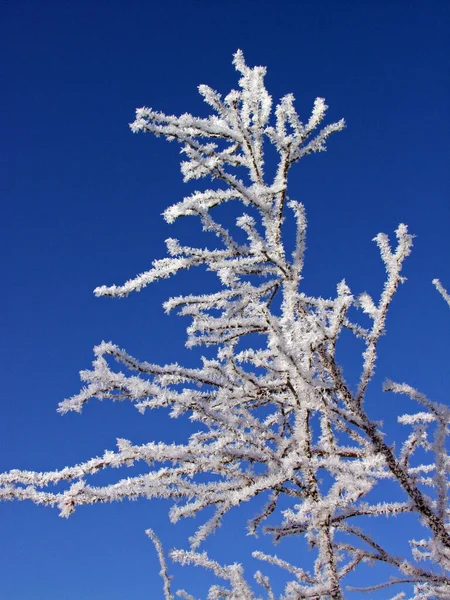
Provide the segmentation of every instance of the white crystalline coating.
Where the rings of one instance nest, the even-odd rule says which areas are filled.
[[[168,115],[148,108],[137,109],[132,131],[153,133],[181,143],[184,160],[181,168],[186,180],[209,178],[214,186],[195,192],[163,212],[169,224],[180,217],[199,216],[204,230],[216,234],[217,248],[190,247],[173,238],[166,240],[168,256],[154,261],[150,269],[122,285],[97,287],[96,295],[121,297],[189,268],[203,266],[217,275],[219,286],[209,294],[192,294],[170,298],[163,307],[190,317],[187,346],[216,346],[216,356],[203,359],[199,368],[186,368],[176,363],[161,366],[138,360],[109,341],[97,345],[92,369],[81,371],[82,391],[58,405],[60,413],[80,412],[90,399],[129,401],[140,411],[166,407],[173,418],[186,415],[200,427],[183,445],[154,442],[138,445],[118,438],[117,449],[75,466],[45,473],[15,470],[0,475],[0,499],[26,500],[59,508],[62,516],[68,516],[79,506],[127,499],[162,498],[172,501],[171,522],[209,510],[209,517],[190,538],[191,549],[171,551],[172,560],[209,569],[225,584],[210,586],[208,598],[252,599],[257,597],[239,564],[221,565],[197,548],[220,526],[224,516],[240,504],[260,496],[266,500],[248,524],[248,534],[269,533],[277,540],[291,535],[304,536],[316,558],[311,570],[257,550],[252,557],[284,570],[288,579],[281,599],[320,598],[344,599],[345,577],[368,562],[389,564],[399,577],[373,586],[368,591],[406,582],[412,585],[414,598],[450,599],[449,579],[450,551],[448,496],[450,460],[447,451],[450,410],[404,383],[385,382],[384,391],[407,395],[421,410],[397,418],[410,432],[397,451],[366,411],[365,400],[375,371],[378,341],[384,333],[388,308],[401,281],[402,264],[411,251],[412,237],[403,223],[397,228],[395,248],[384,233],[375,237],[388,276],[378,302],[365,292],[355,297],[344,280],[337,284],[336,296],[328,299],[306,295],[302,288],[307,220],[304,205],[287,197],[288,173],[293,164],[308,154],[324,150],[329,135],[344,128],[344,120],[319,128],[328,109],[323,98],[317,98],[306,124],[299,119],[292,94],[285,95],[272,111],[272,99],[264,85],[265,68],[248,68],[240,50],[233,59],[240,76],[239,88],[224,96],[204,84],[198,90],[214,114],[206,118]],[[411,557],[398,557],[362,528],[362,517],[399,517],[415,514],[426,532],[422,540],[411,540]],[[364,343],[358,390],[352,392],[336,359],[336,347],[345,329]],[[142,474],[118,477],[117,483],[95,487],[89,479],[100,470],[142,464]],[[166,600],[195,598],[183,589],[173,594],[161,542],[152,530],[148,530],[158,555]],[[227,229],[218,221],[215,207],[229,201],[240,202],[243,211],[234,228]],[[397,485],[400,495],[374,504],[369,494],[386,480]],[[254,578],[269,600],[276,600],[270,579],[258,570]],[[278,158],[272,181],[264,175],[264,153],[271,150]],[[284,218],[295,219],[294,245],[285,243]],[[360,309],[369,316],[370,327],[359,324],[354,309]],[[450,297],[438,280],[433,282],[448,304]],[[113,358],[124,371],[113,369]]]

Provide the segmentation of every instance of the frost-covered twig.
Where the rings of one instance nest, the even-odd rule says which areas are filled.
[[[447,291],[442,285],[439,279],[434,279],[433,282],[436,288],[442,296],[449,306],[450,306],[450,295]]]
[[[174,600],[174,597],[171,591],[170,578],[168,574],[168,570],[162,547],[160,540],[153,530],[149,528],[146,531],[146,533],[153,543],[158,556],[159,563],[161,568],[160,575],[163,581],[164,589],[164,594],[165,600]]]

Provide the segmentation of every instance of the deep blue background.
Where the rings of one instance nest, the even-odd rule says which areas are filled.
[[[152,413],[142,417],[131,406],[91,403],[82,415],[57,416],[56,402],[79,391],[78,369],[89,367],[95,343],[110,339],[144,360],[196,363],[196,355],[183,350],[185,321],[162,314],[162,301],[189,288],[193,275],[161,283],[125,300],[95,299],[91,292],[96,285],[119,283],[148,268],[153,259],[164,256],[164,239],[200,231],[189,219],[168,227],[159,214],[196,186],[182,186],[177,147],[147,136],[133,136],[128,127],[137,106],[148,105],[169,113],[206,114],[195,87],[204,82],[224,93],[238,84],[230,61],[236,48],[242,48],[248,63],[268,66],[267,86],[274,99],[293,91],[299,111],[307,118],[315,96],[326,96],[330,121],[346,117],[347,130],[330,138],[328,154],[309,157],[292,172],[290,195],[305,203],[310,224],[305,286],[307,292],[330,296],[343,276],[355,292],[382,290],[383,268],[371,240],[379,231],[392,232],[401,220],[418,236],[406,269],[408,281],[394,302],[371,396],[373,417],[386,419],[388,430],[391,404],[402,401],[378,392],[384,377],[408,381],[441,402],[447,398],[449,313],[430,282],[436,275],[450,288],[449,195],[449,5],[447,1],[355,0],[296,1],[232,0],[89,2],[2,0],[0,11],[1,82],[0,109],[1,153],[1,270],[0,323],[1,331],[0,470],[15,468],[46,470],[80,462],[114,447],[116,436],[136,441],[181,439],[187,425]],[[163,503],[140,502],[82,509],[66,522],[53,511],[31,505],[5,504],[0,506],[0,597],[10,600],[109,600],[162,598],[153,548],[142,531],[151,525],[159,531],[167,548],[181,543],[190,524],[168,528]],[[232,545],[239,520],[229,519],[220,536],[219,555],[232,544],[231,562],[258,545],[251,538]],[[187,576],[184,580],[192,593],[203,594],[200,584]],[[357,376],[356,361],[347,357],[350,379]]]

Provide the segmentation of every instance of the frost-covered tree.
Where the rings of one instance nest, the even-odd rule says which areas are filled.
[[[181,143],[185,159],[181,167],[186,181],[207,177],[213,181],[212,188],[196,192],[164,211],[168,223],[186,215],[200,218],[204,230],[218,236],[215,248],[185,247],[176,239],[167,239],[168,257],[155,261],[151,269],[120,286],[96,288],[96,296],[124,297],[158,280],[201,265],[217,275],[219,287],[208,295],[187,295],[168,299],[164,309],[190,317],[187,346],[213,346],[199,368],[185,368],[177,363],[161,366],[138,360],[112,343],[97,345],[92,370],[80,373],[85,385],[79,394],[60,403],[59,412],[80,411],[89,399],[131,400],[139,411],[164,407],[175,417],[186,414],[199,428],[184,444],[147,443],[139,446],[121,438],[118,448],[88,462],[46,473],[13,470],[0,476],[0,497],[59,507],[62,516],[69,516],[78,506],[140,497],[173,500],[170,516],[173,522],[213,506],[214,512],[190,539],[190,549],[171,551],[172,560],[211,569],[223,583],[210,587],[208,598],[276,599],[271,582],[260,570],[247,579],[240,564],[221,565],[198,548],[232,508],[261,496],[265,499],[248,525],[248,534],[267,533],[276,541],[289,536],[307,541],[313,562],[298,551],[290,564],[276,555],[257,551],[252,556],[285,570],[288,579],[281,599],[342,599],[347,577],[366,563],[390,565],[393,576],[366,590],[410,583],[411,599],[450,599],[450,537],[448,517],[449,456],[446,449],[450,408],[433,401],[405,383],[386,382],[383,391],[407,395],[418,409],[397,418],[406,430],[403,440],[389,441],[367,412],[365,401],[375,367],[378,341],[384,332],[388,309],[402,278],[402,264],[411,251],[412,238],[404,224],[398,225],[394,247],[384,233],[375,237],[388,276],[378,300],[365,293],[355,296],[342,280],[334,298],[309,297],[302,290],[306,224],[304,205],[288,197],[287,186],[289,169],[310,153],[324,151],[328,136],[344,128],[344,120],[321,128],[327,106],[322,98],[316,98],[310,119],[303,123],[296,112],[293,95],[284,96],[272,112],[272,100],[264,86],[264,67],[248,68],[240,51],[233,60],[240,77],[239,88],[224,97],[204,84],[198,90],[214,113],[207,118],[167,115],[148,108],[138,109],[132,131],[153,133]],[[422,536],[410,540],[410,555],[398,556],[363,525],[365,517],[405,516],[416,516]],[[347,330],[364,343],[358,387],[352,390],[335,356],[342,331]],[[98,470],[144,462],[142,473],[99,488],[88,482]],[[218,205],[232,201],[241,203],[243,212],[232,228],[220,223]],[[174,598],[162,545],[153,530],[148,531],[159,556],[166,600]],[[271,149],[278,158],[272,181],[264,173],[264,154]],[[290,229],[282,226],[286,218],[295,223],[295,241],[285,239]],[[388,479],[390,492],[382,493],[382,503],[373,499]],[[435,280],[439,293],[450,303],[446,290]],[[124,372],[113,369],[111,358],[121,364]],[[179,590],[177,596],[194,599],[187,591]],[[371,326],[363,326],[358,309]],[[407,598],[402,591],[394,599]]]

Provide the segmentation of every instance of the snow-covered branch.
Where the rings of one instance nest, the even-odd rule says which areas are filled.
[[[138,108],[131,130],[155,134],[181,143],[184,160],[182,170],[185,180],[212,179],[212,187],[197,191],[165,210],[164,217],[170,224],[180,217],[199,217],[204,230],[215,233],[218,247],[189,247],[172,238],[166,240],[168,256],[154,261],[150,269],[121,285],[100,286],[95,295],[121,297],[192,267],[204,266],[217,276],[217,287],[208,294],[191,294],[168,299],[163,308],[189,317],[187,345],[217,347],[214,358],[202,358],[199,368],[187,368],[175,363],[161,366],[138,360],[114,344],[103,342],[95,348],[92,369],[81,371],[82,391],[58,405],[60,413],[80,412],[90,399],[133,402],[139,411],[165,407],[172,418],[185,415],[200,428],[179,445],[155,441],[139,445],[118,439],[116,449],[81,464],[43,473],[14,470],[0,475],[0,498],[57,506],[64,517],[80,506],[142,497],[168,499],[172,523],[205,512],[209,515],[190,539],[190,549],[171,551],[173,561],[211,570],[224,584],[211,586],[208,598],[257,599],[241,565],[221,565],[197,548],[215,531],[233,508],[261,497],[247,530],[249,535],[270,534],[276,542],[292,535],[306,540],[315,559],[311,568],[303,566],[300,554],[291,561],[257,550],[252,557],[283,570],[288,580],[281,599],[317,598],[343,599],[347,578],[368,563],[384,562],[396,577],[372,586],[367,591],[398,584],[411,584],[415,598],[450,598],[448,571],[450,566],[448,425],[450,409],[403,383],[386,382],[384,391],[408,396],[421,410],[397,418],[409,430],[402,443],[388,440],[365,407],[376,366],[378,341],[385,332],[389,308],[400,283],[405,280],[401,270],[411,250],[413,237],[402,223],[396,230],[397,245],[393,249],[386,234],[375,236],[387,277],[378,302],[365,292],[355,296],[343,280],[337,284],[335,298],[307,296],[302,288],[305,255],[306,217],[304,204],[288,199],[288,173],[296,162],[314,152],[323,151],[330,135],[345,128],[343,119],[321,128],[327,107],[323,98],[317,98],[307,122],[300,121],[292,95],[284,96],[272,111],[272,99],[264,85],[265,68],[247,66],[240,50],[233,61],[240,75],[239,88],[224,97],[204,84],[198,91],[214,113],[206,118],[168,115],[150,108]],[[422,539],[411,538],[411,556],[399,557],[364,528],[364,519],[398,517],[415,515],[424,530]],[[353,392],[335,356],[344,330],[364,342],[359,387]],[[95,474],[101,470],[141,464],[141,473],[96,487]],[[148,529],[158,555],[166,600],[175,598],[160,539]],[[216,207],[230,201],[242,203],[243,212],[234,225],[221,223]],[[258,570],[254,578],[269,600],[276,600],[270,579]],[[295,244],[286,244],[284,219],[295,219]],[[372,499],[387,479],[395,493],[378,502]],[[277,155],[273,179],[264,175],[265,162],[274,161],[269,152]],[[436,288],[450,305],[449,295],[436,279]],[[186,590],[177,591],[179,597],[194,599]],[[359,322],[358,308],[370,322]],[[124,371],[114,369],[114,360]]]

